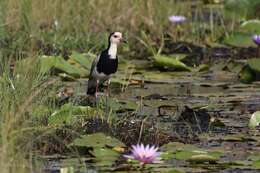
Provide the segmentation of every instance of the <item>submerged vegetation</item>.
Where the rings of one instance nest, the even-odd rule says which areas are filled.
[[[0,165],[2,173],[21,172],[58,172],[67,173],[94,171],[98,172],[127,171],[172,172],[203,172],[218,171],[231,172],[235,170],[253,172],[260,168],[259,141],[259,105],[260,47],[259,43],[260,25],[259,0],[142,0],[79,0],[75,1],[67,0],[0,0],[0,151]],[[112,97],[100,96],[96,100],[86,96],[86,83],[92,61],[98,52],[107,46],[107,35],[113,31],[121,31],[128,40],[128,44],[121,46],[119,52],[119,70],[112,80]],[[152,164],[160,154],[159,164]],[[124,157],[129,151],[133,155],[126,155],[132,159],[128,160]]]

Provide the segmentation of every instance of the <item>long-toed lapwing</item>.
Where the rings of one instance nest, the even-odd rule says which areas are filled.
[[[117,48],[118,44],[123,41],[122,33],[118,32],[114,32],[109,35],[109,36],[107,49],[103,50],[100,55],[97,56],[94,60],[91,67],[88,83],[87,94],[92,95],[96,94],[95,95],[97,98],[99,84],[104,82],[108,80],[108,84],[107,93],[109,93],[109,87],[111,75],[115,73],[116,72],[118,67]]]

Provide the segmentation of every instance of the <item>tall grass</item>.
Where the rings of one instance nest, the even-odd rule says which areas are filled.
[[[33,137],[34,132],[38,131],[41,124],[34,119],[36,119],[33,110],[38,106],[46,104],[46,92],[48,92],[48,87],[55,82],[52,80],[46,80],[46,76],[39,73],[39,64],[35,58],[30,58],[25,61],[17,61],[15,69],[12,73],[10,70],[8,61],[5,61],[3,57],[1,57],[0,90],[0,140],[0,161],[1,173],[22,172],[30,172],[31,167],[32,167],[28,159],[32,151]]]
[[[42,1],[38,0],[2,0],[1,5],[3,11],[0,20],[0,26],[4,26],[4,37],[9,43],[4,45],[7,50],[7,56],[26,56],[26,50],[32,50],[37,51],[41,50],[43,54],[54,53],[60,53],[68,51],[72,49],[76,49],[81,51],[98,50],[106,45],[106,37],[108,32],[118,30],[123,32],[132,41],[131,50],[140,48],[141,44],[136,44],[132,42],[139,42],[134,38],[141,37],[141,31],[146,32],[155,42],[161,38],[161,35],[168,35],[175,37],[172,33],[177,28],[169,23],[168,16],[173,15],[184,15],[190,19],[186,24],[182,26],[181,39],[189,41],[201,41],[200,36],[207,33],[203,31],[205,24],[199,25],[193,22],[192,16],[194,12],[199,14],[202,5],[197,5],[195,11],[191,1],[187,1],[171,0],[167,1],[149,0],[112,0],[108,1],[100,0],[79,0],[75,1],[67,0],[46,0]],[[216,27],[212,22],[210,27],[215,33]],[[213,33],[212,36],[217,37]]]

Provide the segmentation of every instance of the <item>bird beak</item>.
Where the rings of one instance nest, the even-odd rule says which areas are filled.
[[[124,43],[128,43],[126,39],[123,38],[122,37],[120,41]]]

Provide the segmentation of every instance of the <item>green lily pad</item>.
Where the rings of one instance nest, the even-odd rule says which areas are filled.
[[[57,59],[53,57],[46,56],[42,56],[40,59],[41,69],[40,67],[40,72],[43,74],[50,72],[51,69],[55,66]]]
[[[255,34],[260,34],[260,20],[250,20],[243,22],[240,28],[244,31],[248,33]]]
[[[256,160],[258,161],[254,161],[252,165],[254,168],[260,169],[260,160]]]
[[[122,142],[117,139],[110,136],[107,136],[103,133],[93,133],[95,134],[83,135],[79,138],[77,138],[69,145],[72,146],[85,146],[97,148],[105,148],[107,146],[112,147],[121,146],[125,146]]]
[[[167,144],[166,144],[161,147],[162,150],[167,150],[165,151],[170,150],[175,150],[173,151],[180,150],[185,150],[183,149],[188,150],[195,150],[199,148],[195,146],[190,144],[186,144],[179,142],[171,142]]]
[[[253,82],[255,79],[255,75],[253,70],[247,65],[248,66],[246,66],[243,68],[242,69],[239,73],[239,77],[241,82],[244,83],[248,84],[249,83]]]
[[[108,136],[103,133],[93,133],[95,134],[83,135],[78,138],[74,139],[74,141],[69,144],[68,147],[85,147],[89,148],[90,147],[94,149],[90,151],[89,152],[94,156],[93,160],[95,165],[99,167],[111,167],[114,163],[115,160],[120,156],[120,152],[117,151],[112,148],[116,147],[120,147],[125,146],[122,142],[117,139],[110,136]]]
[[[260,122],[260,111],[257,111],[253,113],[249,121],[249,127],[252,128],[256,128],[254,127],[259,126]]]
[[[259,0],[225,0],[224,7],[225,11],[225,15],[231,17],[231,18],[236,17],[242,19],[252,18],[256,18],[259,13],[258,12],[259,9],[258,9],[260,2]]]
[[[88,71],[82,68],[79,68],[70,64],[61,57],[54,57],[58,60],[56,60],[56,64],[53,66],[57,69],[67,73],[70,75],[71,75],[75,77],[86,77],[88,75]]]
[[[63,59],[62,57],[58,56],[44,56],[40,58],[41,68],[41,73],[46,73],[50,71],[51,69],[55,69],[59,71],[64,72],[74,77],[85,77],[88,75],[88,71],[86,69],[77,67],[72,65]]]
[[[206,64],[200,64],[197,68],[197,69],[199,72],[208,71],[209,70],[209,66]]]
[[[164,55],[156,55],[153,57],[154,61],[154,65],[157,67],[167,67],[172,68],[176,70],[189,71],[191,71],[191,68],[184,64],[184,63],[177,59],[177,57],[171,57]]]
[[[249,59],[248,62],[249,67],[253,70],[259,73],[260,73],[260,58],[251,58],[253,59]]]
[[[260,159],[260,153],[258,152],[259,153],[253,152],[252,151],[251,155],[248,156],[247,160],[250,160],[255,161]]]
[[[257,46],[253,43],[252,39],[252,35],[250,34],[243,33],[239,32],[238,32],[234,33],[234,34],[230,36],[225,38],[224,41],[225,44],[236,47],[253,47]]]
[[[225,12],[229,14],[230,15],[236,16],[241,18],[245,18],[247,14],[248,8],[247,10],[248,4],[249,2],[246,0],[226,0],[225,3]]]
[[[86,69],[90,70],[92,63],[93,59],[97,56],[90,54],[84,54],[73,51],[71,56],[68,58],[72,59],[78,63]]]
[[[91,152],[95,157],[94,162],[95,160],[95,165],[100,167],[101,166],[112,166],[112,165],[116,159],[120,156],[120,153],[111,149],[105,148],[94,148],[93,152]]]
[[[161,147],[162,151],[166,151],[162,153],[161,157],[166,160],[172,159],[183,160],[194,160],[198,159],[210,161],[217,161],[219,158],[223,153],[219,151],[214,151],[206,150],[202,149],[190,144],[185,144],[177,142],[173,142],[166,144]]]
[[[219,159],[213,156],[205,154],[200,154],[198,155],[194,155],[190,157],[187,161],[194,163],[198,163],[211,162],[209,163],[213,162],[217,162]]]

